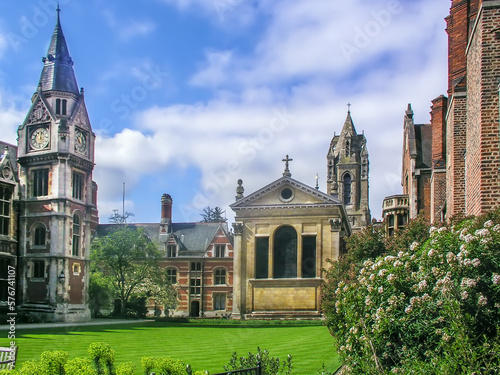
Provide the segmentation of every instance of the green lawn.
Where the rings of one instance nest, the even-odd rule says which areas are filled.
[[[190,323],[139,322],[134,324],[95,326],[87,326],[30,330],[18,329],[16,333],[16,343],[19,347],[18,363],[39,358],[40,353],[46,350],[64,350],[69,352],[70,358],[86,356],[89,344],[93,342],[106,342],[116,351],[116,364],[132,360],[137,366],[137,374],[140,374],[140,359],[144,356],[168,356],[189,363],[194,370],[208,370],[212,373],[222,372],[233,351],[244,356],[248,351],[256,352],[257,347],[269,350],[271,356],[286,358],[287,353],[293,356],[293,375],[314,375],[323,363],[332,371],[337,368],[337,357],[333,342],[326,327],[315,325],[292,326],[288,325],[213,325]],[[4,339],[7,335],[7,331],[0,331],[0,345],[6,346],[8,340]]]

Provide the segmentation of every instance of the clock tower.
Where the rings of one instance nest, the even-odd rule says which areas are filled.
[[[96,203],[97,187],[92,178],[94,163],[94,147],[95,139],[85,105],[83,88],[79,90],[73,68],[73,64],[61,26],[58,7],[56,24],[46,56],[42,58],[43,66],[37,89],[32,98],[31,107],[23,123],[18,129],[18,155],[20,188],[19,199],[19,302],[21,309],[44,320],[57,321],[81,321],[91,319],[88,304],[89,260],[91,239],[98,222]]]

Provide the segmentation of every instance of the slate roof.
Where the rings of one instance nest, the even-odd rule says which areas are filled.
[[[53,90],[73,93],[78,95],[79,93],[78,87],[73,67],[73,62],[70,56],[69,52],[60,22],[59,14],[60,10],[57,8],[57,21],[47,53],[47,56],[43,58],[44,66],[40,77],[39,84],[42,91],[48,91]]]
[[[179,245],[179,256],[189,256],[202,255],[206,250],[208,245],[212,242],[220,227],[232,243],[232,237],[228,234],[227,223],[205,223],[196,222],[192,223],[171,223],[169,236],[166,238],[160,235],[161,224],[125,224],[130,227],[139,227],[143,228],[147,236],[153,241],[159,243],[173,237]],[[119,224],[99,224],[97,231],[97,236],[104,236],[109,233],[112,229],[121,225]]]

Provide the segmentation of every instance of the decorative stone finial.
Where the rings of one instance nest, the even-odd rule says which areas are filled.
[[[240,179],[239,178],[237,182],[238,184],[238,185],[236,189],[236,194],[235,199],[238,200],[244,197],[243,195],[244,191],[243,185],[242,187],[243,181]]]

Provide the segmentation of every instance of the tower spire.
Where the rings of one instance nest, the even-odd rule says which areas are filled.
[[[44,92],[51,90],[69,92],[79,94],[78,86],[76,80],[73,68],[73,62],[70,55],[62,29],[60,21],[60,8],[58,2],[56,10],[57,14],[55,27],[49,47],[46,56],[42,58],[44,65],[40,78],[39,84]]]

